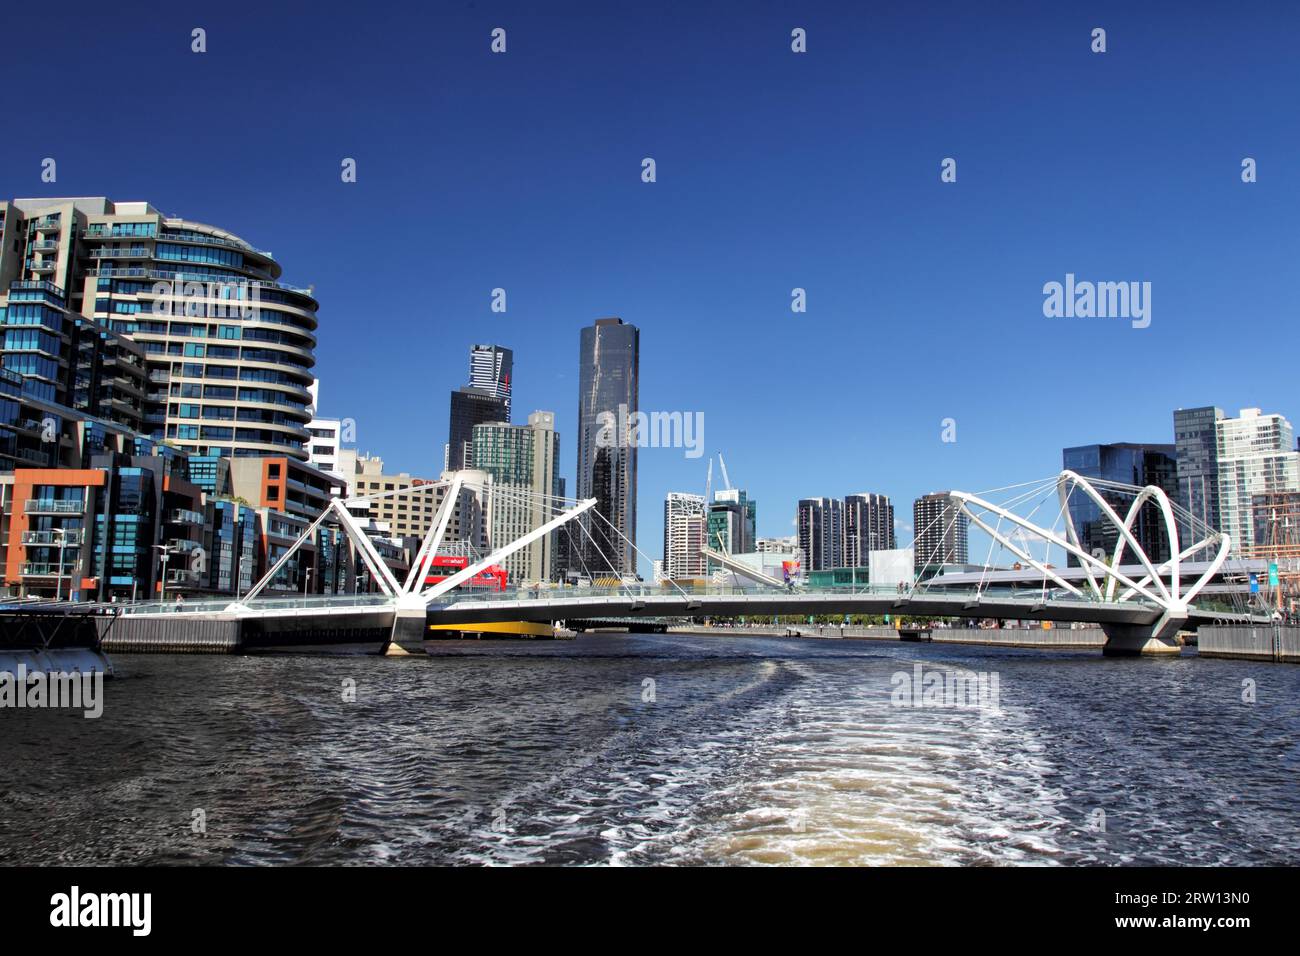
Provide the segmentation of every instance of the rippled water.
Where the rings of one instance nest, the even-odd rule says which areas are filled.
[[[600,634],[568,642],[455,642],[428,658],[117,656],[101,720],[65,713],[0,710],[0,863],[801,864],[1300,863],[1300,666],[1205,660],[1111,660],[1096,654],[864,642]],[[1000,681],[998,710],[893,707],[891,678],[921,660],[929,667],[995,673]],[[1254,680],[1256,703],[1242,700],[1245,679]],[[343,701],[344,681],[355,681],[356,702]],[[207,833],[194,834],[195,810],[202,810]]]

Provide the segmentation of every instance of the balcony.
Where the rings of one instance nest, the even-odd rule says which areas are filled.
[[[116,249],[104,248],[91,250],[87,255],[93,259],[116,258],[149,258],[153,254],[148,250],[142,247],[135,247],[126,249]]]
[[[176,243],[187,243],[219,246],[243,252],[252,252],[258,255],[273,259],[273,254],[269,251],[257,249],[246,244],[213,236],[202,236],[197,234],[181,235],[165,231],[157,237],[161,241]]]
[[[50,453],[54,449],[44,447],[37,449],[18,447],[11,453],[15,459],[37,468],[48,468],[55,464]]]
[[[26,577],[30,576],[41,577],[62,577],[67,578],[72,576],[76,571],[75,562],[66,563],[61,570],[57,564],[51,563],[25,563],[20,566],[20,575]]]
[[[21,540],[23,545],[44,546],[58,547],[61,543],[64,547],[72,548],[81,546],[81,530],[68,530],[62,536],[52,529],[44,531],[26,531],[22,533]]]
[[[85,509],[85,502],[78,499],[69,500],[63,499],[27,499],[24,504],[24,514],[83,514]]]
[[[245,281],[250,285],[279,289],[305,296],[314,300],[314,290],[288,285],[284,283],[255,279],[244,279],[233,274],[227,278],[204,274],[136,267],[120,267],[103,266],[87,271],[87,275],[97,277],[145,278],[184,282],[191,281],[203,284],[211,283],[218,284],[222,281],[240,282]]]
[[[56,231],[60,231],[62,227],[61,220],[47,217],[36,221],[34,225],[34,229],[41,232]]]
[[[56,266],[56,262],[52,260],[27,260],[27,267],[33,271],[42,274],[49,274],[54,272]]]
[[[64,289],[47,281],[41,280],[21,280],[12,282],[9,287],[11,292],[16,291],[40,291],[47,292],[61,299],[65,298]]]
[[[145,225],[149,228],[145,233],[131,232],[121,228],[115,228],[109,224],[92,224],[82,231],[82,237],[90,239],[149,239],[156,238],[156,226],[152,223],[137,224],[131,225]]]
[[[201,525],[205,522],[201,513],[186,509],[172,509],[168,514],[167,523],[172,524]]]
[[[47,240],[35,241],[32,247],[34,251],[42,253],[55,252],[59,247],[59,240]]]

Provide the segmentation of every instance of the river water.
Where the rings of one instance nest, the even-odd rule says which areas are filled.
[[[557,642],[448,642],[427,658],[118,656],[99,720],[64,711],[0,710],[0,863],[467,864],[1300,864],[1300,666],[1197,659],[1106,659],[1094,652],[1039,651],[854,641],[610,634]],[[903,695],[920,662],[926,674],[983,673],[997,706]]]

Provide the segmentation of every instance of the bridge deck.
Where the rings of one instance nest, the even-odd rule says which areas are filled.
[[[684,592],[645,587],[625,587],[452,594],[428,606],[429,623],[456,624],[507,620],[544,622],[590,618],[640,618],[729,616],[886,615],[920,617],[992,618],[1124,625],[1150,625],[1162,617],[1162,608],[1142,601],[1108,602],[1013,591],[969,595],[920,590],[901,593],[892,588],[813,591],[790,591],[707,588]],[[173,605],[143,604],[122,608],[129,615],[200,617],[222,620],[290,617],[332,623],[344,617],[355,620],[393,614],[396,602],[381,595],[262,599],[243,605],[226,600]],[[1188,623],[1251,621],[1247,614],[1192,610]]]

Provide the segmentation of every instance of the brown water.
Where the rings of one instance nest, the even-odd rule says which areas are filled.
[[[568,642],[455,642],[427,658],[117,656],[101,720],[64,712],[0,711],[0,863],[54,863],[1053,864],[1300,864],[1300,667],[1203,660],[1110,660],[1093,653],[754,638],[599,635]],[[919,660],[940,673],[966,669],[998,676],[999,708],[895,707],[894,684]],[[1256,704],[1242,701],[1244,679],[1255,680]],[[356,702],[344,701],[344,681],[355,681]]]

